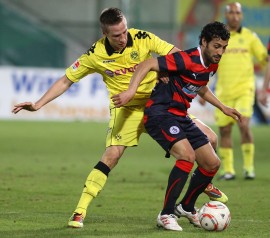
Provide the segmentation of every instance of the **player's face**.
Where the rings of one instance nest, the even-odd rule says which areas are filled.
[[[240,28],[243,17],[242,11],[241,9],[241,5],[238,3],[235,3],[228,5],[226,8],[225,16],[227,24],[230,30],[236,31]]]
[[[104,33],[108,39],[110,44],[114,49],[116,51],[120,51],[124,48],[126,47],[128,36],[127,38],[128,33],[127,26],[127,22],[125,18],[123,18],[123,21],[118,24],[109,26],[107,26],[107,31],[105,32]]]
[[[226,41],[225,41],[220,38],[214,38],[213,40],[207,43],[203,38],[202,43],[202,47],[201,45],[203,59],[206,66],[208,66],[212,63],[215,64],[219,63],[220,60],[222,56],[225,51],[228,44],[228,40]]]

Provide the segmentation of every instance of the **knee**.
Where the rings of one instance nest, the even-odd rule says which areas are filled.
[[[189,162],[194,163],[196,158],[195,153],[189,153],[185,154],[184,155],[182,154],[178,156],[175,156],[176,160],[184,160]]]
[[[219,158],[218,157],[217,155],[214,161],[213,159],[213,161],[209,166],[209,170],[212,171],[218,171],[221,165],[221,162]]]
[[[209,159],[206,164],[201,165],[201,167],[210,172],[218,171],[221,165],[221,162],[217,155],[216,154],[215,158]]]
[[[231,134],[231,126],[226,126],[224,127],[220,127],[219,130],[221,137],[230,136]]]
[[[216,150],[218,145],[218,138],[217,134],[213,132],[214,133],[212,133],[209,135],[208,136],[209,141],[213,149]]]

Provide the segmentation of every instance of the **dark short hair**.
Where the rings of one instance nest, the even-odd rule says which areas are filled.
[[[114,25],[120,23],[125,17],[121,10],[117,8],[107,8],[102,11],[99,19],[100,21],[101,30],[106,31],[106,27],[109,25]]]
[[[208,43],[214,39],[215,38],[220,38],[223,40],[229,40],[230,38],[230,33],[226,25],[223,23],[216,21],[214,22],[208,23],[208,24],[204,26],[199,37],[199,44],[202,45],[202,39],[204,38],[206,41]]]

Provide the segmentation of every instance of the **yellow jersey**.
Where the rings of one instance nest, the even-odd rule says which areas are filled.
[[[231,32],[231,36],[227,48],[220,61],[219,66],[217,73],[217,80],[215,89],[215,93],[221,100],[225,99],[227,100],[234,99],[244,94],[249,94],[254,97],[255,87],[255,83],[254,68],[253,57],[255,56],[259,63],[263,66],[266,62],[267,56],[267,52],[266,48],[256,34],[250,30],[242,26],[237,32]]]
[[[154,34],[149,32],[131,28],[128,31],[128,37],[127,46],[120,52],[115,52],[113,48],[111,47],[107,38],[103,37],[93,44],[89,50],[78,58],[70,67],[66,69],[66,75],[72,82],[77,82],[87,75],[95,72],[100,74],[103,76],[103,80],[109,92],[110,104],[110,108],[115,107],[110,97],[121,92],[127,90],[132,76],[139,63],[147,59],[152,57],[151,52],[153,52],[159,55],[166,55],[172,50],[174,46],[162,40]],[[144,105],[149,97],[156,82],[156,72],[150,72],[142,82],[139,87],[134,98],[126,106],[137,105]]]

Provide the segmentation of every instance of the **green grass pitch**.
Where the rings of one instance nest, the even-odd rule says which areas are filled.
[[[88,173],[97,162],[104,151],[107,123],[83,122],[42,122],[0,121],[0,222],[0,238],[13,237],[48,237],[52,238],[61,237],[113,237],[117,238],[128,237],[151,237],[155,238],[180,237],[191,238],[214,237],[243,237],[247,238],[262,237],[269,237],[269,226],[270,218],[269,211],[270,192],[269,188],[270,172],[269,126],[253,126],[256,149],[256,179],[252,181],[244,181],[242,173],[242,160],[238,132],[236,127],[234,131],[235,159],[238,178],[234,181],[218,181],[214,179],[214,184],[227,194],[229,198],[228,206],[231,212],[232,220],[228,230],[221,232],[208,232],[192,226],[183,217],[179,221],[184,230],[180,233],[167,231],[156,228],[156,218],[162,206],[168,175],[174,162],[174,158],[166,159],[163,151],[147,134],[141,137],[140,146],[128,149],[115,169],[110,173],[108,181],[98,198],[94,200],[88,210],[88,215],[85,220],[83,229],[75,229],[67,228],[67,221],[76,206]],[[195,204],[199,207],[209,199],[203,193]]]

